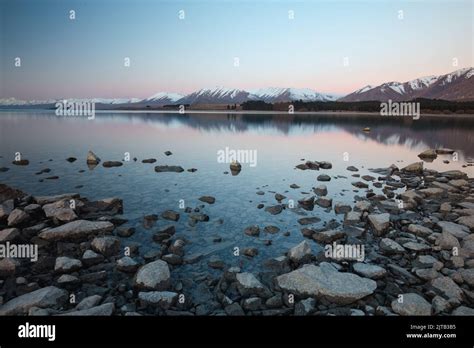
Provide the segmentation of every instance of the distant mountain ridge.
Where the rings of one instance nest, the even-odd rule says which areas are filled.
[[[284,88],[278,88],[274,87],[251,90],[245,90],[220,87],[204,88],[187,95],[182,95],[178,93],[160,92],[144,99],[134,98],[120,98],[112,99],[104,98],[82,99],[71,98],[66,100],[71,102],[92,101],[99,104],[108,105],[129,104],[157,106],[162,106],[174,104],[239,104],[249,100],[262,100],[269,103],[282,102],[288,102],[297,100],[310,101],[332,101],[337,99],[334,95],[322,94],[310,89]],[[35,100],[31,101],[18,100],[14,98],[0,99],[0,105],[7,106],[17,106],[53,104],[64,99],[39,101]]]
[[[437,99],[441,99],[453,101],[474,101],[474,67],[457,70],[448,74],[436,76],[429,76],[408,81],[403,83],[397,82],[388,82],[375,87],[371,86],[367,86],[360,89],[339,99],[339,101],[347,102],[368,101],[386,101],[390,99],[394,101],[398,101],[411,100],[416,98]]]
[[[298,88],[272,87],[248,90],[222,87],[204,88],[186,95],[167,92],[159,92],[145,99],[135,98],[68,98],[67,101],[78,102],[91,101],[104,107],[111,106],[124,106],[145,107],[149,106],[160,107],[167,105],[195,104],[240,104],[247,101],[262,101],[269,103],[289,102],[293,101],[316,102],[338,101],[345,102],[374,101],[385,101],[389,100],[398,101],[411,100],[416,98],[441,99],[452,101],[474,101],[474,68],[470,67],[458,70],[444,75],[423,77],[405,82],[389,82],[376,86],[368,85],[340,98],[332,94],[324,94],[308,88]],[[63,98],[58,99],[23,101],[12,98],[0,99],[0,106],[5,107],[50,105],[65,99]]]

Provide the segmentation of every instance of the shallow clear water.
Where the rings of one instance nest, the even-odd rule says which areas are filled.
[[[190,227],[183,211],[177,224],[177,234],[191,241],[186,247],[186,254],[201,253],[208,255],[217,254],[230,265],[238,265],[247,270],[252,270],[268,257],[281,255],[290,247],[303,240],[297,220],[303,214],[320,217],[322,221],[311,226],[319,227],[333,217],[340,221],[343,217],[316,207],[311,213],[298,209],[287,209],[275,216],[256,208],[257,204],[273,205],[277,203],[271,191],[283,194],[295,202],[320,183],[315,178],[320,174],[328,174],[333,178],[326,184],[333,201],[353,203],[354,194],[365,195],[365,189],[355,193],[351,182],[362,179],[350,177],[353,173],[346,170],[349,165],[358,166],[360,175],[369,174],[368,168],[387,167],[393,163],[400,167],[419,160],[417,154],[428,148],[443,147],[456,149],[459,161],[453,161],[451,156],[442,156],[425,166],[439,171],[460,169],[474,177],[474,167],[462,168],[468,158],[474,158],[474,118],[422,118],[417,120],[371,116],[308,115],[280,115],[152,114],[116,112],[97,114],[95,120],[75,117],[57,117],[51,112],[0,112],[0,167],[10,167],[9,171],[0,174],[0,182],[14,186],[34,195],[56,194],[68,192],[77,192],[90,199],[117,197],[124,199],[124,216],[138,231],[128,240],[140,242],[142,253],[159,246],[152,242],[152,230],[142,228],[143,215],[158,214],[167,209],[180,210],[179,201],[184,200],[186,206],[194,207],[205,205],[203,212],[210,216],[210,220]],[[254,168],[244,163],[240,175],[223,174],[229,170],[229,164],[217,162],[217,152],[227,147],[231,149],[257,150],[257,164]],[[138,158],[138,162],[131,161],[118,168],[105,168],[100,165],[90,171],[85,162],[88,149],[93,151],[103,160],[122,160],[125,152]],[[262,233],[259,238],[245,236],[243,229],[252,224],[278,226],[282,231],[273,235]],[[303,171],[294,168],[302,159],[332,162],[333,168],[329,170]],[[194,173],[156,173],[153,166],[166,164],[199,169]],[[253,259],[232,256],[234,246],[241,248],[259,246],[259,255]],[[21,152],[22,156],[31,162],[28,166],[11,166],[15,152]],[[216,204],[208,205],[197,200],[202,194],[216,197]],[[205,261],[181,269],[208,270]],[[158,159],[156,164],[143,164],[140,160],[152,157]],[[59,180],[39,180],[50,175],[59,175]],[[159,219],[155,228],[167,225],[171,222]],[[35,175],[42,168],[51,168],[51,173]],[[273,239],[273,244],[267,247],[263,244],[264,239]],[[71,164],[64,159],[71,156],[79,158]],[[223,237],[221,243],[212,242],[215,236]],[[363,133],[363,127],[371,127],[371,133]],[[292,183],[299,185],[301,189],[290,189]],[[168,149],[174,154],[168,157],[163,154]],[[258,190],[266,191],[262,197],[256,194]],[[283,236],[284,230],[292,233],[287,237]],[[346,151],[350,161],[343,161]],[[450,160],[450,164],[443,164],[444,159]]]

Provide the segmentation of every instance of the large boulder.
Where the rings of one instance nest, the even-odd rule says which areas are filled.
[[[114,229],[114,225],[112,223],[105,221],[96,221],[80,220],[76,220],[60,226],[46,230],[45,230],[39,234],[39,237],[45,240],[52,241],[58,241],[75,240],[84,239],[91,235],[106,232],[110,232]]]
[[[301,297],[313,297],[320,298],[342,305],[352,303],[373,293],[377,287],[376,282],[370,279],[362,278],[357,275],[350,273],[338,272],[335,267],[327,263],[323,262],[319,266],[311,265],[306,265],[294,271],[277,277],[276,282],[281,289]]]
[[[0,307],[0,316],[11,315],[23,315],[27,314],[30,308],[34,307],[43,308],[58,307],[64,305],[68,297],[68,292],[53,286],[42,288],[12,299]]]

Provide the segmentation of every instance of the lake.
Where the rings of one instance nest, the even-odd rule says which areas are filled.
[[[312,212],[297,207],[284,209],[281,214],[272,215],[256,205],[276,205],[275,192],[286,196],[282,203],[296,202],[311,193],[313,187],[325,183],[332,201],[353,204],[355,195],[365,196],[365,189],[358,189],[350,184],[363,179],[351,177],[355,173],[345,169],[351,165],[360,169],[356,174],[378,176],[368,170],[393,165],[401,167],[420,160],[416,155],[429,148],[453,148],[457,154],[457,161],[450,155],[443,155],[424,166],[440,171],[459,169],[474,177],[474,166],[462,167],[474,157],[474,117],[423,117],[419,120],[373,116],[316,115],[186,114],[115,112],[99,112],[93,121],[78,117],[58,117],[51,111],[4,112],[0,112],[0,166],[11,169],[0,174],[0,182],[13,186],[34,195],[44,195],[76,192],[90,199],[118,197],[124,200],[124,218],[138,230],[129,240],[140,244],[141,254],[157,247],[152,241],[152,231],[171,223],[160,218],[152,229],[143,228],[143,216],[170,210],[180,212],[182,218],[176,223],[177,235],[187,239],[186,254],[202,255],[199,262],[181,267],[179,271],[208,272],[207,261],[214,254],[227,262],[250,271],[259,267],[261,261],[273,256],[279,256],[304,239],[297,220],[304,216],[317,216],[322,220],[310,227],[321,227],[332,219],[342,222],[343,216],[316,206]],[[243,162],[239,175],[230,174],[229,164],[218,160],[218,152],[227,149],[254,151],[257,155],[255,167]],[[104,161],[121,161],[127,152],[132,159],[115,168],[104,168],[101,164],[90,170],[85,162],[89,149]],[[204,206],[201,211],[210,216],[210,221],[190,225],[182,207]],[[331,161],[332,169],[316,171],[294,169],[302,160]],[[242,232],[249,225],[278,226],[281,232],[272,234],[261,231],[259,238],[249,237]],[[257,247],[260,253],[254,258],[232,256],[235,248]],[[156,173],[154,165],[180,165],[186,170],[181,173]],[[17,151],[31,163],[27,166],[15,166],[11,164]],[[204,195],[216,197],[212,205],[197,200]],[[326,173],[332,177],[329,182],[317,182],[316,177]],[[156,164],[140,163],[144,158],[157,158]],[[52,172],[36,175],[43,168],[50,168]],[[79,159],[72,164],[65,159],[72,156]],[[48,180],[44,178],[55,175],[60,179]],[[377,194],[382,190],[369,185]],[[364,127],[370,127],[371,132],[363,132]],[[165,156],[164,151],[171,151],[173,155]],[[289,187],[293,184],[299,185],[295,190]],[[187,172],[191,168],[196,168],[197,172]]]

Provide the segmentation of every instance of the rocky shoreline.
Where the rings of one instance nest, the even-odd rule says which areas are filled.
[[[153,231],[154,252],[141,255],[140,246],[126,241],[135,231],[122,216],[123,204],[119,197],[91,201],[72,192],[55,196],[32,196],[0,183],[0,245],[4,246],[0,255],[0,315],[330,315],[474,315],[474,180],[461,171],[438,172],[423,168],[423,162],[417,162],[400,169],[393,165],[387,168],[372,169],[373,176],[366,175],[351,185],[366,192],[365,196],[356,196],[354,205],[333,203],[324,184],[298,201],[298,206],[309,212],[319,209],[332,210],[344,216],[343,224],[328,224],[323,228],[307,227],[319,220],[316,214],[299,219],[302,237],[286,254],[267,260],[260,265],[258,273],[249,273],[239,267],[230,267],[218,258],[211,257],[207,262],[208,268],[219,271],[219,276],[209,274],[194,280],[173,277],[178,268],[196,261],[187,251],[187,241],[174,224],[184,213],[194,224],[208,221],[209,217],[198,208],[178,212],[167,210],[158,215],[146,216],[144,221],[167,220],[169,225]],[[257,238],[262,233],[280,233],[278,226],[242,226],[242,232],[248,238]],[[37,246],[37,260],[8,256],[6,252],[19,251],[19,245]],[[285,196],[275,193],[276,205],[265,207],[265,214],[277,215],[289,207]],[[329,162],[307,161],[296,166],[299,170],[324,170],[333,167]],[[246,248],[240,252],[250,258],[258,254],[258,248]],[[219,204],[213,196],[204,196],[199,199],[205,204]],[[156,171],[183,171],[181,167],[157,167]],[[376,194],[369,188],[369,184],[382,189],[383,194]],[[311,246],[316,243],[325,248],[314,254]],[[330,176],[323,174],[316,179],[322,182],[331,180]],[[347,170],[355,174],[359,170],[351,165]],[[357,255],[347,255],[348,250],[357,251]],[[348,245],[358,249],[345,249]]]

